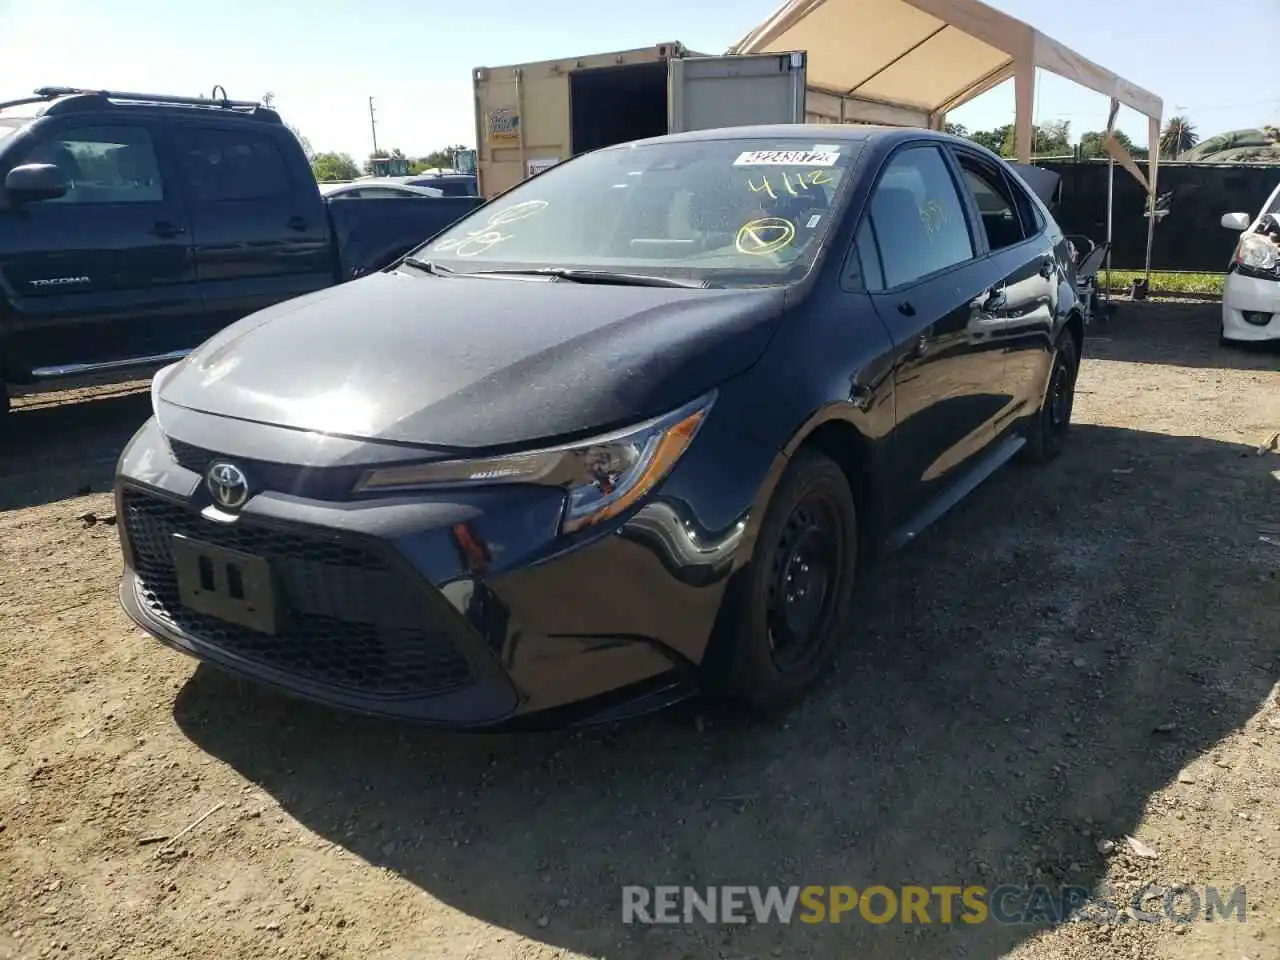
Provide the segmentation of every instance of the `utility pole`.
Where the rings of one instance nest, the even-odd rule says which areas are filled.
[[[371,95],[368,99],[371,128],[373,143],[373,154],[377,156],[378,152],[376,130],[376,126],[374,106],[374,99]]]

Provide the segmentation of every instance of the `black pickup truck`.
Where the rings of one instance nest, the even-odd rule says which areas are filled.
[[[276,112],[255,102],[46,87],[29,97],[0,104],[0,410],[7,410],[9,394],[128,378],[183,356],[221,328],[253,311],[384,268],[482,202],[470,197],[346,199],[329,201],[322,198],[300,143]]]

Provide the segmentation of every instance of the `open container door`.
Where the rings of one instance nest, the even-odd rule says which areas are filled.
[[[668,130],[672,133],[742,125],[805,122],[806,52],[799,52],[676,58],[669,61]]]

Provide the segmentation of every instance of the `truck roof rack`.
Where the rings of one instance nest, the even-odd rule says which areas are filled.
[[[0,110],[21,106],[47,102],[48,98],[41,96],[30,96],[7,101],[0,102]]]
[[[280,122],[279,114],[257,101],[227,99],[224,88],[215,85],[210,98],[61,86],[46,86],[34,90],[34,97],[1,106],[53,101],[68,98],[65,109],[69,112],[74,112],[86,105],[85,98],[91,98],[101,105],[105,102],[146,105],[173,106],[225,110],[270,121]],[[63,105],[55,103],[45,113],[63,112]]]

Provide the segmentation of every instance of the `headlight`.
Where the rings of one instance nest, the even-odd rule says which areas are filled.
[[[1275,243],[1263,236],[1256,234],[1249,234],[1241,238],[1236,251],[1234,259],[1237,264],[1248,269],[1260,271],[1270,271],[1275,269],[1280,261],[1280,250]]]
[[[667,415],[627,429],[577,443],[543,450],[480,459],[447,461],[370,470],[355,484],[355,493],[391,492],[436,487],[468,487],[501,484],[534,484],[564,488],[568,496],[562,526],[563,532],[572,532],[619,515],[640,500],[667,475],[695,437],[714,400],[714,392]]]

